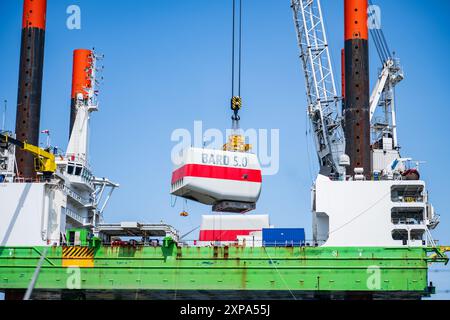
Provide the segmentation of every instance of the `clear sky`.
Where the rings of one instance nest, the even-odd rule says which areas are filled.
[[[184,219],[178,215],[184,206],[180,200],[172,207],[169,192],[172,167],[170,152],[175,143],[170,140],[171,132],[179,127],[193,130],[194,120],[202,120],[204,128],[227,129],[230,125],[229,99],[230,95],[231,0],[135,0],[131,1],[81,0],[48,0],[41,129],[51,129],[53,144],[66,149],[68,134],[72,57],[73,48],[94,48],[105,55],[104,81],[100,91],[100,112],[92,115],[91,148],[91,163],[97,176],[106,176],[121,184],[112,199],[105,215],[107,221],[123,221],[168,222],[183,232],[200,225],[200,215],[210,212],[207,207],[190,202],[187,206],[190,216]],[[289,0],[244,0],[242,97],[244,101],[241,124],[245,128],[280,129],[280,168],[277,175],[264,177],[263,189],[256,213],[270,214],[272,224],[280,227],[303,226],[311,238],[310,187],[317,165],[312,143],[307,149],[304,78],[299,59],[295,32]],[[397,88],[399,139],[403,155],[427,162],[421,166],[422,177],[427,181],[432,202],[441,217],[441,224],[433,235],[443,243],[450,243],[450,216],[448,203],[450,171],[446,166],[450,153],[448,138],[450,131],[448,97],[450,88],[449,31],[450,1],[446,0],[376,0],[382,11],[382,25],[391,49],[395,51],[404,66],[406,78]],[[0,42],[2,46],[0,65],[0,99],[10,101],[7,116],[8,129],[14,128],[20,44],[22,1],[0,0]],[[343,45],[343,1],[322,0],[337,83],[340,81],[340,50]],[[69,30],[66,26],[66,8],[73,3],[81,7],[81,30]],[[374,83],[379,62],[375,49],[371,45],[371,88]]]

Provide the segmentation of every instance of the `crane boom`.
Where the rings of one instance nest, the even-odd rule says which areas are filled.
[[[0,133],[0,142],[8,144],[12,144],[18,147],[22,150],[34,156],[35,160],[35,169],[37,172],[41,172],[45,174],[53,174],[56,170],[55,156],[51,153],[34,145],[23,142],[8,136]]]
[[[382,68],[379,74],[377,82],[373,90],[370,100],[370,117],[372,133],[372,142],[375,147],[380,146],[376,142],[385,137],[392,140],[393,148],[399,150],[399,146],[397,134],[395,95],[395,89],[398,83],[405,79],[402,67],[398,58],[394,57],[394,53],[390,51],[389,46],[382,28],[371,28],[370,31],[374,44],[382,64]],[[381,117],[376,117],[375,114],[379,110],[382,112]],[[374,12],[369,11],[372,19]],[[369,4],[373,6],[372,0],[369,0]]]
[[[312,126],[321,173],[330,176],[338,176],[342,174],[342,170],[339,164],[340,156],[344,154],[345,143],[341,119],[338,109],[338,104],[340,97],[337,93],[323,19],[320,0],[290,0],[294,15],[294,19],[300,51],[300,57],[304,71],[308,106],[307,110]]]

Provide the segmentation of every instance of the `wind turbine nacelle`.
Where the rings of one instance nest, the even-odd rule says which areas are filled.
[[[248,203],[254,204],[258,201],[261,190],[262,178],[261,169],[256,155],[244,152],[234,152],[218,150],[197,148],[187,148],[182,151],[183,154],[181,164],[175,168],[172,174],[171,189],[171,194],[202,203],[208,205],[216,205],[225,201]]]

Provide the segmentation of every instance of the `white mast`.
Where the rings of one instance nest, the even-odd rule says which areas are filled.
[[[96,74],[97,70],[96,68],[98,56],[93,51],[92,56],[92,61],[90,68],[87,72],[90,76],[91,86],[85,89],[88,98],[85,100],[82,93],[78,93],[76,99],[76,106],[77,112],[66,153],[66,156],[70,159],[83,163],[86,167],[88,164],[88,153],[89,131],[90,113],[98,110],[96,83],[97,85]]]

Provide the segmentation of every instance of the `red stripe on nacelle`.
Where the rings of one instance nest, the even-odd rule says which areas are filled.
[[[199,241],[236,241],[238,235],[248,236],[251,232],[258,231],[262,231],[260,230],[200,230]]]
[[[231,180],[254,182],[262,182],[261,170],[238,168],[218,166],[207,165],[193,164],[187,164],[174,171],[172,175],[172,183],[174,183],[182,178],[190,176],[191,177],[196,177],[209,178]]]

